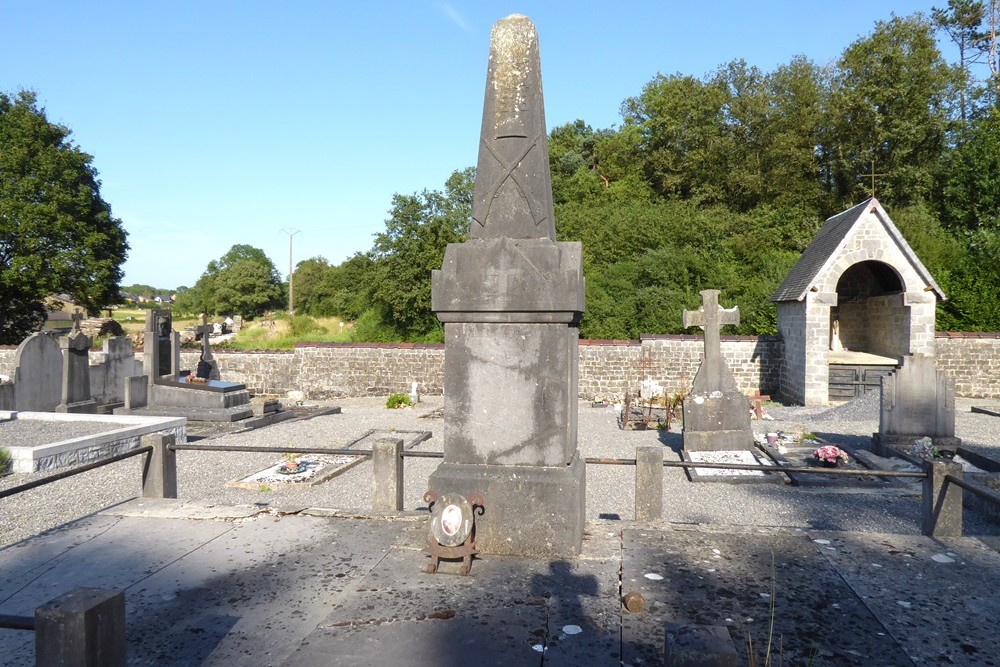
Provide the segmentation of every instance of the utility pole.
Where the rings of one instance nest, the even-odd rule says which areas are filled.
[[[289,238],[289,284],[288,307],[288,312],[290,318],[294,315],[293,300],[293,255],[292,253],[294,236],[302,232],[297,229],[292,228],[288,229],[282,229],[281,232],[287,234]]]

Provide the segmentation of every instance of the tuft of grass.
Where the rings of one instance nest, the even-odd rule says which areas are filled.
[[[402,407],[407,407],[412,405],[409,395],[402,393],[393,393],[388,398],[386,404],[387,409],[394,409]]]
[[[314,342],[350,342],[351,326],[336,317],[322,318],[314,318],[306,316],[295,316],[291,321],[285,316],[247,322],[237,336],[216,347],[241,350],[282,349],[293,349],[297,343]]]
[[[7,448],[0,447],[0,476],[11,471],[13,461],[12,460],[12,456]]]

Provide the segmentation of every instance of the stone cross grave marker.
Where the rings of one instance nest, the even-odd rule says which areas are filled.
[[[63,356],[61,394],[61,401],[54,411],[65,413],[96,413],[96,402],[91,396],[89,364],[89,349],[93,340],[81,331],[80,326],[82,319],[82,313],[77,309],[72,316],[73,326],[71,334],[60,337],[59,344]]]
[[[702,290],[702,307],[697,311],[683,311],[684,327],[697,326],[704,328],[704,357],[695,377],[691,391],[683,401],[683,447],[688,451],[720,450],[729,451],[753,449],[753,439],[749,414],[749,401],[739,390],[734,375],[721,357],[720,328],[727,324],[739,324],[739,308],[722,309],[718,304],[719,290]]]
[[[203,313],[202,316],[202,325],[195,327],[195,332],[201,335],[202,353],[207,359],[211,354],[211,350],[209,340],[209,336],[213,330],[213,326],[208,324],[207,319],[207,315]]]
[[[195,329],[196,333],[200,333],[202,337],[201,343],[202,347],[201,357],[196,372],[196,376],[206,379],[219,380],[220,376],[218,365],[213,356],[210,343],[210,335],[218,325],[214,325],[208,324],[207,315],[202,313],[202,324]]]
[[[738,325],[740,321],[739,308],[735,307],[728,309],[720,308],[718,301],[720,290],[704,290],[700,292],[702,299],[702,306],[696,311],[683,310],[683,327],[699,326],[704,330],[704,358],[694,381],[694,391],[708,391],[723,390],[726,376],[732,377],[722,360],[720,338],[721,327],[725,325]]]

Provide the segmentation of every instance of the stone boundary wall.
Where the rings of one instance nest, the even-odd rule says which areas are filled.
[[[245,383],[253,395],[285,396],[291,390],[302,391],[307,398],[318,400],[355,396],[385,396],[394,392],[409,393],[412,381],[418,382],[420,393],[439,396],[443,390],[444,346],[427,344],[317,343],[299,345],[295,350],[255,351],[214,350],[223,379]],[[693,380],[703,349],[701,337],[682,335],[645,335],[639,340],[580,340],[579,397],[619,399],[627,387],[634,392],[647,376],[662,384],[670,393],[687,389]],[[955,380],[958,397],[1000,398],[1000,333],[938,333],[936,337],[936,365]],[[733,371],[741,391],[750,394],[757,392],[779,396],[782,342],[778,337],[722,337],[721,347],[727,363]],[[0,374],[13,376],[16,346],[0,346]],[[198,359],[197,351],[183,350],[181,356],[182,367],[194,369]]]
[[[935,356],[936,366],[948,376],[955,380],[956,395],[963,397],[988,398],[1000,398],[1000,333],[944,333],[938,332],[935,341]]]

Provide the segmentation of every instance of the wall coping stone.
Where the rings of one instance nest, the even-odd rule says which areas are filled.
[[[1000,339],[1000,332],[941,332],[939,331],[934,333],[936,338],[952,338],[965,339],[969,338],[976,339]]]
[[[641,341],[637,340],[617,340],[611,339],[607,340],[601,339],[579,339],[579,345],[584,346],[637,346],[641,345]]]
[[[316,347],[321,348],[372,348],[395,349],[420,349],[443,350],[446,346],[442,343],[387,343],[365,342],[342,343],[338,342],[308,342],[295,344],[296,349]]]
[[[681,334],[640,334],[640,341],[653,340],[703,340],[703,335]],[[751,335],[721,335],[719,340],[732,342],[749,341],[776,342],[781,340],[780,336],[766,335],[755,336]]]

